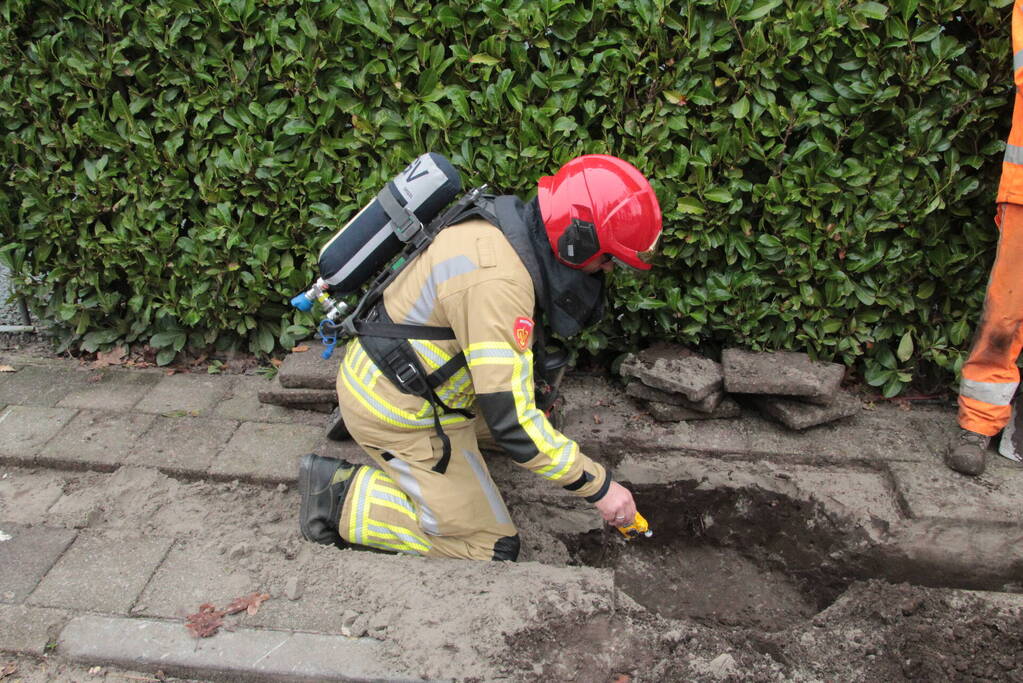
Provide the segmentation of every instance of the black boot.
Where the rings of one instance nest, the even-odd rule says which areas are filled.
[[[341,548],[347,547],[338,531],[339,517],[351,476],[358,467],[344,460],[322,457],[315,454],[307,454],[301,458],[298,481],[301,501],[299,522],[302,535],[305,539],[326,545],[335,545]]]

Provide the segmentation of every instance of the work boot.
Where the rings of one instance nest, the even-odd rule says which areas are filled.
[[[322,457],[315,454],[307,454],[301,458],[298,481],[301,500],[299,524],[302,535],[305,539],[326,545],[335,545],[341,548],[347,547],[338,531],[340,512],[352,473],[356,470],[356,466],[344,460]]]
[[[985,466],[986,452],[990,441],[990,437],[968,430],[960,428],[958,434],[951,438],[945,456],[945,464],[951,469],[966,475],[977,476],[984,472]]]

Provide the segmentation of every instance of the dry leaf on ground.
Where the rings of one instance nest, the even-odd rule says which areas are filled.
[[[270,594],[255,592],[247,596],[236,598],[225,610],[225,614],[234,614],[244,610],[247,614],[252,615],[256,614],[261,604],[270,598]]]
[[[276,359],[271,359],[270,363],[275,367],[280,368],[283,363],[283,361],[275,358]]]
[[[196,638],[203,638],[212,636],[223,624],[223,620],[224,612],[216,610],[215,606],[209,603],[205,603],[200,606],[199,612],[186,616],[186,626]]]
[[[19,669],[15,663],[8,663],[0,667],[0,679],[2,679],[17,673]]]
[[[107,352],[97,352],[95,361],[91,364],[93,368],[100,368],[112,365],[120,364],[127,356],[127,351],[124,347],[116,346]]]
[[[309,346],[305,345],[298,345],[292,348],[292,352],[300,353],[301,352],[305,352],[309,350]]]
[[[9,365],[0,365],[0,373],[11,373],[16,372],[15,368]]]

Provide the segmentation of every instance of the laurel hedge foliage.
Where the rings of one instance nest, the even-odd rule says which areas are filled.
[[[1012,94],[1008,0],[319,0],[7,0],[0,9],[0,102],[4,131],[0,208],[4,238],[0,253],[40,317],[57,321],[64,341],[90,351],[126,343],[151,343],[165,364],[186,347],[235,347],[268,354],[312,332],[315,319],[288,309],[285,301],[313,281],[317,248],[407,162],[428,149],[449,156],[469,185],[487,182],[504,192],[532,195],[536,178],[580,153],[612,153],[631,160],[652,179],[664,211],[666,230],[656,268],[648,275],[619,274],[611,291],[615,315],[582,338],[589,350],[619,349],[660,338],[712,348],[734,344],[756,349],[799,349],[858,368],[869,383],[894,396],[925,365],[957,370],[979,311],[996,234],[991,218]]]

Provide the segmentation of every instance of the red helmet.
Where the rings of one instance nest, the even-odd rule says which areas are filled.
[[[637,269],[647,270],[651,266],[640,258],[640,254],[653,248],[662,230],[662,217],[657,198],[649,183],[633,165],[617,157],[606,155],[584,155],[569,161],[553,176],[543,176],[538,182],[538,198],[541,215],[551,246],[559,261],[574,268],[582,268],[605,254]]]

